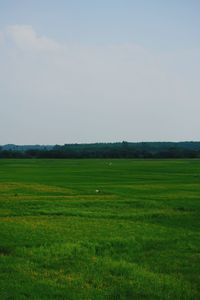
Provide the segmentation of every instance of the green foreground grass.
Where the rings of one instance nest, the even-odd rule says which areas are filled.
[[[75,299],[95,300],[104,299],[180,299],[200,299],[200,180],[200,160],[65,160],[0,160],[0,299]]]

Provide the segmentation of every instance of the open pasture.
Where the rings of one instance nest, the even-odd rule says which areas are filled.
[[[179,300],[200,299],[200,160],[194,160],[46,160],[2,160],[0,162],[0,299],[37,299],[98,300],[109,299],[113,300],[130,299],[175,299]]]

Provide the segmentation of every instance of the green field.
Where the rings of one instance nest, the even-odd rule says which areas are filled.
[[[33,160],[2,160],[0,165],[0,299],[65,299],[69,300],[130,299],[179,299],[200,299],[200,164],[200,160]]]

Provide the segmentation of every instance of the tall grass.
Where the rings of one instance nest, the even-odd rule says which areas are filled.
[[[52,160],[31,160],[0,160],[0,299],[98,299],[171,299],[183,300],[192,299],[200,299],[200,230],[200,160]]]

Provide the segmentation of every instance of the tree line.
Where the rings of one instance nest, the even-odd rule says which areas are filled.
[[[200,142],[181,142],[177,143],[169,142],[153,142],[133,143],[124,141],[120,143],[105,143],[83,144],[73,144],[57,145],[50,147],[39,146],[31,148],[27,146],[23,146],[20,148],[10,148],[0,147],[0,158],[69,158],[138,158],[142,159],[145,158],[191,158],[200,158]],[[24,149],[22,150],[15,150],[17,149]]]

